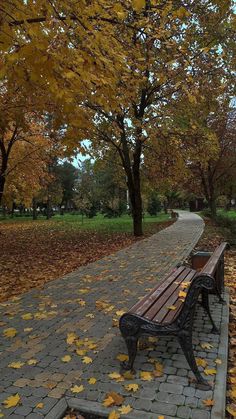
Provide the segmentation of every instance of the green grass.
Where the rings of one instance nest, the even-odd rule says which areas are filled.
[[[221,215],[221,216],[235,220],[236,218],[236,210],[224,211],[226,210],[221,209],[217,211],[217,215]]]
[[[99,214],[92,218],[83,217],[83,221],[81,215],[64,214],[66,215],[56,215],[51,218],[50,221],[46,220],[45,217],[40,216],[36,222],[37,223],[44,224],[48,223],[52,229],[56,229],[77,230],[85,230],[107,232],[132,232],[133,225],[132,218],[128,215],[123,215],[122,217],[112,218],[104,218],[103,214]],[[143,222],[144,230],[145,231],[153,227],[155,223],[163,222],[171,219],[168,214],[161,213],[156,216],[152,216],[146,215]],[[35,223],[31,217],[18,216],[12,219],[13,218],[0,219],[0,224],[13,223],[20,223],[24,222],[29,223]]]

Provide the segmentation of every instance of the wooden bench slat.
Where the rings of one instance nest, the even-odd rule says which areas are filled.
[[[152,290],[142,299],[135,304],[129,311],[130,313],[134,313],[140,316],[142,316],[146,311],[155,301],[159,296],[165,292],[165,291],[169,286],[176,278],[179,275],[186,269],[183,265],[174,271],[166,278],[160,283]]]
[[[183,290],[178,287],[176,290],[168,300],[166,303],[153,319],[154,322],[165,323],[167,323],[173,321],[176,316],[177,312],[182,308],[183,302],[179,296],[179,291]],[[196,270],[191,270],[182,282],[190,282],[190,284],[192,280],[196,274]],[[174,310],[168,309],[168,307],[173,305],[177,308]],[[183,289],[184,292],[188,292],[187,291],[189,287],[187,289]]]
[[[173,294],[177,292],[178,291],[175,291],[180,289],[180,284],[185,281],[190,271],[190,269],[189,268],[185,268],[185,270],[177,277],[173,281],[166,290],[164,294],[162,294],[146,312],[144,316],[146,319],[155,321],[154,319],[161,311],[162,313],[162,309],[165,310],[166,304],[170,306],[169,301]],[[160,323],[161,321],[162,316],[160,313]]]

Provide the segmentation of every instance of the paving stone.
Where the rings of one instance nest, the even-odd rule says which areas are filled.
[[[164,392],[158,392],[156,396],[156,398],[158,401],[175,404],[178,405],[184,405],[185,400],[185,396],[177,394],[171,394]]]
[[[193,409],[192,412],[192,418],[190,419],[210,419],[210,412],[199,409]]]
[[[189,407],[185,406],[181,406],[179,407],[178,408],[177,413],[177,417],[187,419],[191,418],[191,409]]]
[[[186,397],[185,401],[185,405],[190,407],[192,408],[196,408],[198,405],[199,399],[195,397]]]
[[[183,386],[179,384],[165,383],[161,383],[159,389],[161,391],[176,394],[182,394],[183,392]]]
[[[17,415],[26,416],[30,413],[32,412],[32,408],[25,406],[21,406],[17,408],[16,409],[14,413]]]
[[[163,415],[170,415],[175,416],[177,411],[177,406],[173,404],[164,403],[160,402],[153,402],[151,407],[151,411],[158,414]]]

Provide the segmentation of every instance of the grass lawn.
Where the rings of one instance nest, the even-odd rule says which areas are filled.
[[[67,214],[63,216],[57,215],[48,220],[42,217],[35,221],[28,217],[17,217],[13,219],[8,219],[0,221],[0,301],[4,301],[15,295],[18,295],[35,287],[41,287],[47,282],[75,270],[80,266],[85,265],[132,244],[141,238],[135,238],[132,234],[132,218],[127,215],[119,218],[109,219],[99,215],[91,219],[84,218],[83,223],[81,216]],[[173,222],[167,214],[160,214],[156,217],[144,217],[144,237],[159,231]]]
[[[236,221],[236,210],[233,210],[233,209],[229,211],[226,211],[222,209],[221,209],[217,211],[217,214],[222,216],[225,217],[232,219],[235,219]]]

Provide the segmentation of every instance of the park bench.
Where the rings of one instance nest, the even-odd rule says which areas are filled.
[[[224,250],[228,244],[224,243],[208,258],[208,260],[200,272],[194,269],[184,266],[179,266],[159,283],[156,287],[140,300],[126,313],[120,318],[120,330],[122,335],[125,340],[128,351],[129,361],[122,364],[122,368],[132,370],[137,351],[137,346],[139,338],[144,335],[163,336],[171,335],[177,337],[181,347],[192,371],[196,377],[198,386],[203,389],[209,389],[210,385],[201,375],[195,360],[192,342],[192,338],[194,314],[199,295],[202,295],[201,303],[208,315],[212,325],[212,333],[219,333],[212,318],[209,307],[209,291],[216,291],[219,296],[219,283],[222,287],[224,273],[223,268],[223,262]]]

